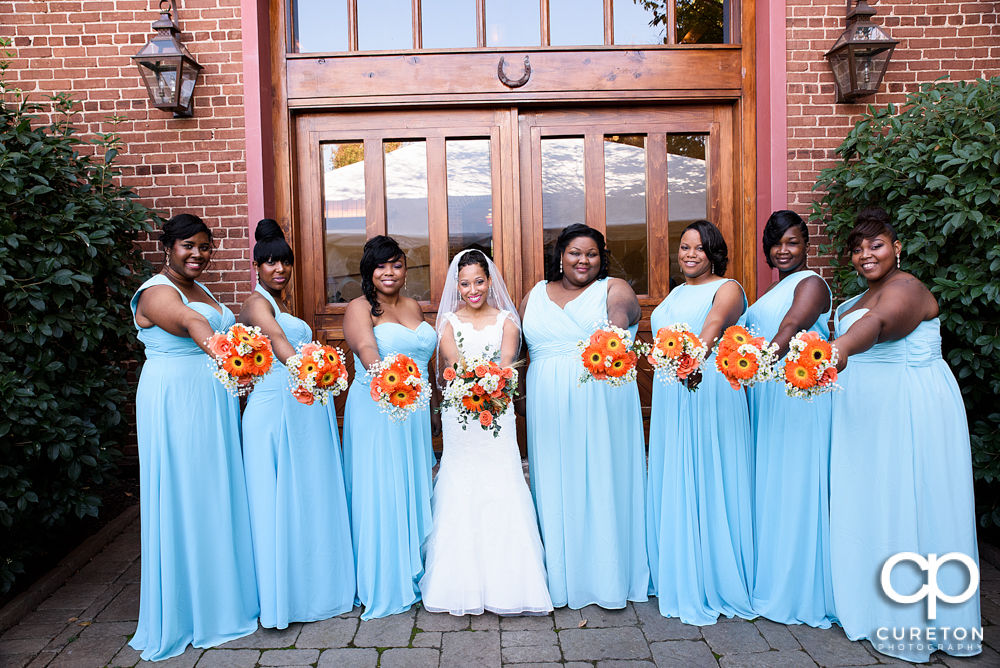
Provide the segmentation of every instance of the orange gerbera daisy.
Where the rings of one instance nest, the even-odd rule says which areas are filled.
[[[624,350],[625,346],[624,342],[620,336],[612,332],[608,334],[604,347],[610,354],[615,355]]]
[[[661,351],[664,356],[670,358],[675,358],[683,353],[683,340],[680,332],[666,328],[661,328],[657,334],[657,349]]]
[[[752,378],[757,373],[759,366],[756,356],[749,354],[742,354],[738,352],[734,352],[729,357],[728,369],[731,376],[738,379],[745,380]]]
[[[339,355],[335,349],[328,347],[324,347],[323,352],[323,357],[328,364],[336,371],[342,362]]]
[[[609,368],[608,366],[606,372],[608,376],[615,378],[624,376],[633,366],[632,361],[628,355],[621,355],[621,356],[614,358]]]
[[[262,347],[253,350],[247,358],[248,373],[252,375],[261,375],[266,373],[270,370],[273,360],[273,356],[269,347],[266,348]]]
[[[379,379],[383,388],[391,392],[401,385],[403,380],[402,372],[393,365],[390,368],[383,371]]]
[[[719,372],[727,376],[729,375],[730,355],[734,352],[734,350],[724,355],[724,351],[721,347],[716,356],[716,366]]]
[[[231,329],[231,335],[237,343],[244,343],[251,344],[254,339],[246,329],[239,325],[234,325]]]
[[[316,373],[319,369],[318,363],[311,358],[307,358],[302,361],[299,368],[299,378],[305,380],[311,373]]]
[[[584,351],[582,355],[584,366],[588,372],[595,375],[599,373],[603,374],[605,370],[604,361],[604,353],[599,349],[592,345],[587,347]]]
[[[798,389],[808,389],[812,387],[816,384],[815,371],[815,367],[801,362],[796,363],[788,360],[785,366],[785,378],[787,382]]]
[[[734,325],[727,328],[723,336],[723,340],[728,340],[735,344],[737,348],[741,345],[751,342],[753,338],[749,332],[743,327],[738,325]]]
[[[417,366],[414,360],[404,355],[400,355],[397,360],[405,374],[419,378],[420,374]]]
[[[234,354],[234,355],[223,361],[223,368],[230,374],[237,377],[242,377],[248,374],[247,362],[241,356]]]
[[[485,404],[486,398],[484,395],[474,394],[471,396],[462,397],[462,403],[465,408],[472,412],[480,412]]]
[[[801,355],[809,362],[815,365],[830,361],[832,354],[832,348],[831,344],[820,337],[816,334],[815,338],[811,337],[807,339],[808,342]]]
[[[323,388],[332,386],[336,381],[338,377],[333,371],[328,369],[322,373],[317,378],[316,383],[318,387]]]
[[[415,402],[417,393],[415,389],[411,386],[403,384],[392,391],[389,395],[389,400],[392,405],[398,407],[405,407]]]
[[[270,350],[271,347],[268,339],[264,336],[251,336],[249,343],[252,348],[256,350],[259,349],[266,349]]]

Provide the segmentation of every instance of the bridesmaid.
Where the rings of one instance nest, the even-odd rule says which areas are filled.
[[[294,255],[276,221],[265,218],[256,227],[253,265],[259,282],[240,312],[241,323],[259,327],[271,341],[276,356],[272,372],[256,385],[247,402],[243,418],[243,453],[250,510],[262,625],[269,628],[286,628],[289,623],[322,620],[352,610],[356,591],[354,563],[335,408],[332,401],[326,406],[300,404],[290,392],[288,373],[282,362],[295,354],[295,347],[313,340],[309,325],[292,315],[281,294],[291,281]]]
[[[623,608],[628,601],[646,601],[649,578],[643,527],[645,448],[637,383],[615,388],[597,380],[578,387],[577,380],[583,369],[576,341],[586,338],[605,320],[635,333],[640,314],[638,300],[626,281],[608,277],[608,254],[603,233],[577,223],[564,229],[557,240],[546,281],[540,281],[523,301],[520,310],[531,363],[527,372],[527,422],[531,488],[537,509],[544,547],[549,589],[553,605],[578,609],[592,603],[608,609]]]
[[[214,331],[224,331],[236,323],[233,314],[196,281],[209,264],[213,250],[211,232],[198,216],[182,213],[165,222],[159,238],[167,255],[162,272],[143,283],[130,303],[135,323],[146,353],[136,395],[137,434],[140,463],[141,539],[141,584],[138,628],[129,644],[147,661],[162,660],[181,654],[189,643],[203,649],[253,633],[257,627],[258,608],[249,514],[240,446],[238,403],[213,376],[208,357],[207,341]]]
[[[698,625],[715,624],[719,615],[755,618],[749,599],[749,583],[753,573],[752,484],[753,474],[750,426],[744,392],[734,391],[715,367],[714,355],[706,359],[703,373],[685,384],[654,382],[650,427],[649,460],[649,487],[646,528],[652,587],[662,615]],[[746,297],[737,281],[723,278],[728,264],[728,250],[724,238],[712,223],[702,220],[689,225],[681,236],[677,258],[686,282],[673,289],[651,315],[652,332],[677,323],[686,323],[710,346],[728,326],[735,324],[746,307]]]
[[[748,389],[750,416],[754,434],[756,479],[754,489],[755,569],[751,601],[754,612],[776,622],[828,628],[835,619],[830,561],[829,512],[829,459],[832,397],[828,394],[814,399],[811,403],[785,395],[784,383],[768,382]],[[798,214],[788,210],[772,213],[763,232],[763,249],[768,266],[778,269],[779,280],[744,314],[744,324],[779,346],[779,357],[786,355],[790,339],[803,329],[813,331],[828,339],[831,292],[822,277],[807,268],[809,237],[807,226]]]
[[[936,620],[928,620],[926,601],[908,605],[893,602],[880,589],[883,565],[892,556],[906,551],[919,555],[960,553],[978,565],[970,440],[962,395],[948,364],[942,359],[938,302],[919,280],[899,269],[900,243],[885,211],[873,206],[860,212],[847,242],[853,266],[868,283],[868,291],[843,303],[837,310],[835,321],[843,391],[834,395],[831,464],[831,552],[837,615],[850,640],[869,639],[877,651],[914,663],[926,662],[936,648],[960,657],[981,653],[981,640],[970,640],[971,630],[981,631],[979,592],[963,603],[937,603]],[[958,561],[949,561],[938,570],[937,583],[942,592],[954,596],[966,591],[970,571]],[[892,589],[901,594],[910,594],[922,588],[928,576],[912,563],[902,563],[891,570]],[[955,633],[962,629],[965,642]]]
[[[426,382],[433,382],[426,368],[436,345],[436,332],[424,319],[421,307],[415,300],[400,294],[406,279],[406,258],[395,240],[386,236],[375,236],[365,244],[360,265],[364,295],[348,303],[343,327],[347,344],[355,353],[355,376],[347,398],[344,425],[344,459],[346,485],[350,508],[359,602],[366,607],[361,618],[367,620],[402,612],[421,599],[418,583],[423,573],[421,546],[431,530],[431,472],[435,462],[431,444],[430,409],[411,414],[403,424],[392,424],[372,399],[365,370],[389,354],[400,353],[414,358]]]

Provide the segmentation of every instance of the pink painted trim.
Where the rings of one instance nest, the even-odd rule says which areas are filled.
[[[787,95],[786,72],[786,0],[760,0],[756,5],[757,140],[757,213],[756,218],[757,236],[757,292],[759,297],[770,284],[777,280],[777,272],[768,266],[759,242],[768,218],[774,210],[788,209],[787,160]]]
[[[269,10],[267,0],[241,0],[244,104],[249,238],[249,247],[253,247],[256,224],[260,219],[269,217],[274,218],[273,159],[271,152],[273,141],[271,106],[272,95],[271,82],[269,24]],[[256,275],[251,275],[252,284],[256,285]]]

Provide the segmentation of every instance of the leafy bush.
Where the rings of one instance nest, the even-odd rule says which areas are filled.
[[[43,126],[33,114],[41,108],[26,102],[0,81],[0,291],[0,590],[8,591],[25,558],[37,553],[50,535],[70,517],[96,516],[101,503],[97,488],[114,472],[119,440],[129,431],[121,413],[135,392],[127,382],[125,364],[133,355],[135,337],[128,304],[140,276],[150,273],[134,242],[137,232],[151,229],[152,213],[135,201],[134,192],[115,184],[113,163],[121,140],[113,134],[86,141],[76,137],[69,119],[74,102],[64,95],[53,98],[53,123]],[[92,159],[77,150],[94,143],[103,156]]]
[[[825,221],[831,242],[820,251],[845,260],[842,265],[833,260],[838,291],[845,298],[861,292],[866,285],[846,260],[846,240],[858,209],[873,203],[889,210],[903,244],[901,268],[923,281],[939,300],[944,353],[961,385],[969,417],[975,477],[978,481],[980,523],[984,526],[1000,523],[1000,506],[996,483],[1000,478],[1000,413],[996,408],[996,396],[1000,394],[1000,148],[996,135],[1000,120],[1000,78],[970,82],[935,82],[908,97],[905,107],[869,108],[839,148],[840,164],[822,171],[814,189],[825,190],[825,195],[813,205],[812,221]]]

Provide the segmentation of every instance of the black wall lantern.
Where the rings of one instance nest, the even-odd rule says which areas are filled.
[[[879,27],[870,20],[877,12],[863,0],[857,1],[847,0],[847,15],[848,26],[830,51],[825,54],[829,61],[834,74],[837,91],[837,102],[853,102],[855,98],[876,94],[887,68],[891,55],[898,41],[892,39]]]
[[[173,111],[175,117],[191,117],[193,108],[194,89],[199,72],[203,69],[177,37],[180,32],[177,20],[176,0],[165,0],[160,0],[160,17],[151,27],[158,33],[132,58],[137,65],[153,106],[166,111]]]

